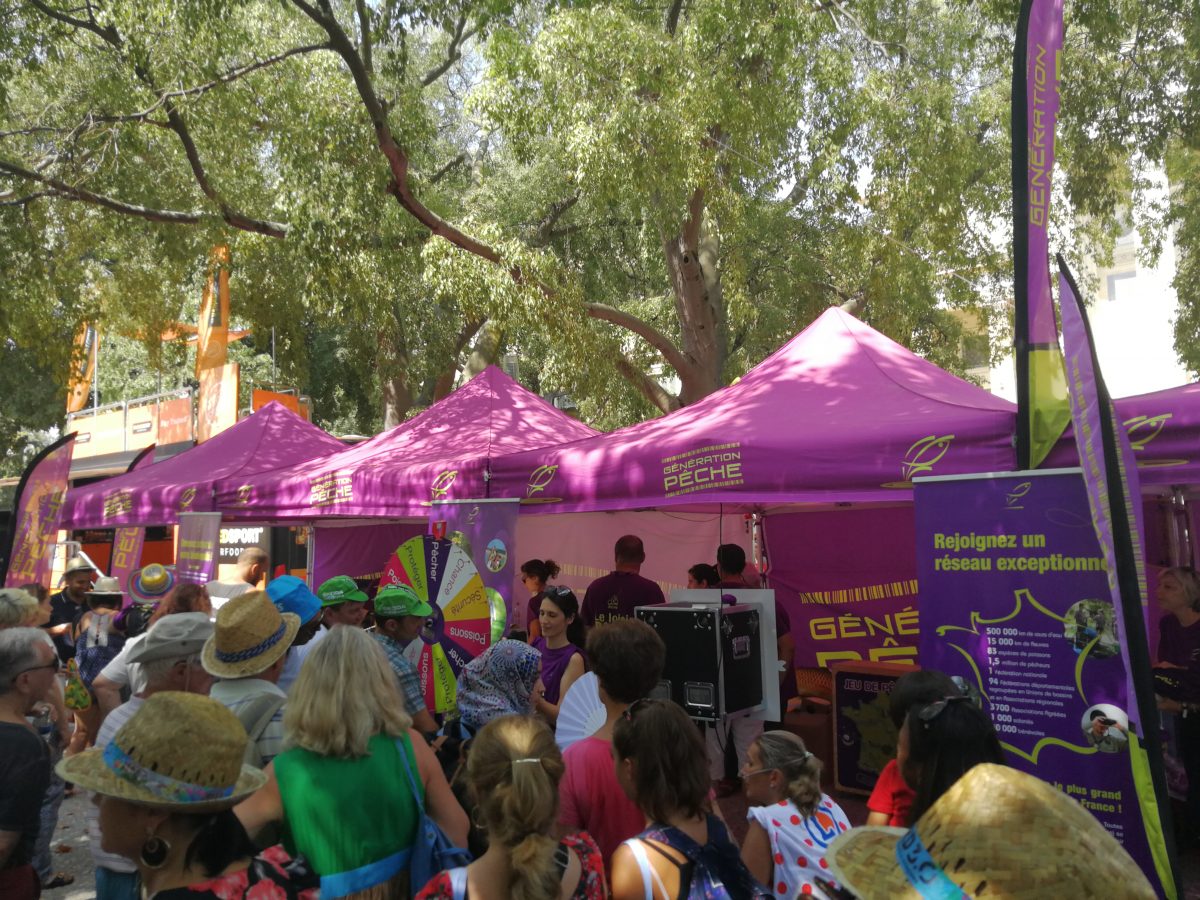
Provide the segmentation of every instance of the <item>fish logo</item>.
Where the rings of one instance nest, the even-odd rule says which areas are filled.
[[[542,492],[553,480],[556,475],[558,469],[558,465],[543,465],[534,470],[531,474],[527,487],[527,497],[531,497],[535,494]]]
[[[188,487],[183,493],[180,498],[178,508],[181,510],[187,510],[193,503],[196,496],[196,487]]]
[[[445,470],[438,475],[434,480],[431,486],[431,494],[434,499],[441,499],[445,497],[457,476],[457,470]]]
[[[236,498],[235,503],[239,505],[249,505],[253,496],[253,486],[249,484],[245,484],[238,487],[236,494]]]
[[[1017,503],[1028,494],[1032,487],[1032,482],[1024,482],[1015,486],[1011,491],[1006,494],[1006,508],[1017,510],[1025,508]]]
[[[955,436],[951,435],[939,436],[934,435],[922,439],[914,443],[906,453],[902,465],[903,479],[909,480],[916,475],[931,471],[934,466],[947,452]]]
[[[1173,417],[1171,413],[1152,417],[1138,416],[1123,422],[1133,450],[1142,450],[1160,434],[1168,420]]]

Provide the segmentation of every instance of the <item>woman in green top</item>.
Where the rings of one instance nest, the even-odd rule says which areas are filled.
[[[451,791],[432,751],[412,726],[393,673],[380,646],[360,629],[343,626],[333,628],[307,657],[289,697],[283,720],[290,747],[267,767],[268,783],[235,810],[251,835],[271,821],[282,821],[285,848],[304,855],[320,877],[322,898],[397,898],[409,896],[408,855],[416,835],[417,807],[404,772],[405,763],[416,771],[428,812],[458,846],[466,846],[468,820]]]

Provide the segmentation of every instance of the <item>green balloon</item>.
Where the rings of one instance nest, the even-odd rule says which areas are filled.
[[[495,644],[503,638],[507,623],[507,609],[504,599],[500,593],[492,588],[485,588],[490,608],[491,636],[491,643]]]

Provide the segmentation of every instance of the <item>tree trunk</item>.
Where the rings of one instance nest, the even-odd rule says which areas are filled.
[[[383,426],[384,430],[390,429],[401,423],[412,406],[413,398],[405,375],[401,374],[390,378],[386,376],[381,377],[383,400]]]
[[[472,378],[480,373],[490,365],[496,364],[499,358],[504,338],[503,330],[492,321],[488,321],[481,329],[464,366],[464,374],[467,379]]]
[[[679,399],[683,406],[693,403],[721,387],[727,342],[725,331],[726,321],[719,264],[719,239],[712,228],[704,227],[704,200],[702,190],[697,190],[689,203],[689,217],[680,233],[663,237],[664,254],[673,289],[680,328],[680,347],[691,368],[678,372],[681,383]]]

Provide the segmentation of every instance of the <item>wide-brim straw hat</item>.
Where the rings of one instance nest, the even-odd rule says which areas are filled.
[[[201,654],[201,661],[205,670],[216,677],[227,678],[249,677],[264,671],[277,661],[289,649],[301,624],[299,617],[291,613],[280,613],[265,591],[251,591],[230,600],[217,611],[214,635],[206,642]]]
[[[242,763],[248,738],[238,718],[223,705],[203,695],[178,692],[160,692],[151,696],[120,729],[107,747],[88,750],[59,762],[55,769],[62,778],[93,792],[144,806],[193,813],[210,812],[230,808],[262,787],[267,779],[263,772]]]
[[[1005,766],[983,763],[971,769],[910,828],[862,827],[842,833],[830,845],[826,858],[837,881],[864,900],[922,900],[923,895],[907,876],[898,859],[898,844],[904,841],[903,852],[915,871],[929,872],[949,890],[951,885],[968,897],[982,896],[994,900],[1042,900],[1057,897],[1089,897],[1156,898],[1155,892],[1131,856],[1091,813],[1060,791],[1033,776]],[[929,859],[940,872],[928,868]]]

